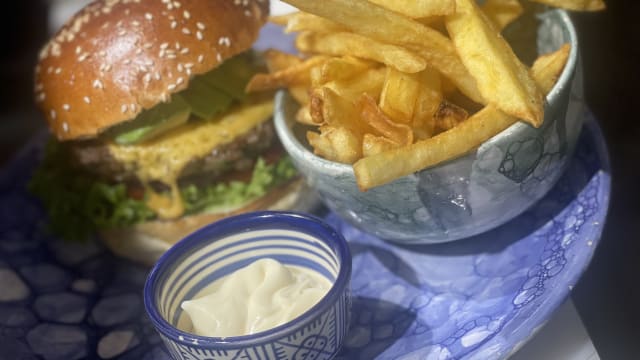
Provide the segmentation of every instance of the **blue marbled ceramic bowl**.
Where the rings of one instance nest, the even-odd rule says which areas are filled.
[[[329,359],[338,352],[347,331],[351,308],[350,278],[351,274],[351,256],[345,240],[340,234],[318,219],[300,214],[285,212],[256,212],[226,219],[209,225],[188,236],[166,252],[152,269],[144,288],[145,307],[150,318],[174,359]],[[190,320],[180,307],[181,301],[196,298],[205,287],[220,278],[261,258],[266,257],[277,260],[284,264],[305,267],[329,279],[333,284],[330,290],[317,304],[294,320],[269,330],[251,335],[221,338],[198,336],[178,329],[188,328]]]
[[[568,62],[558,82],[546,98],[545,119],[543,125],[536,129],[524,123],[517,123],[486,142],[474,152],[440,165],[419,172],[365,192],[358,191],[351,166],[325,160],[314,155],[309,149],[302,126],[295,123],[296,103],[284,92],[277,93],[275,122],[278,136],[297,167],[328,207],[357,227],[381,238],[401,243],[440,243],[472,236],[496,227],[514,218],[540,199],[551,189],[565,169],[575,147],[582,125],[583,114],[582,91],[582,76],[578,59],[578,43],[575,30],[566,11],[553,10],[540,15],[538,34],[538,53],[547,53],[555,50],[565,43],[570,43],[572,48]]]

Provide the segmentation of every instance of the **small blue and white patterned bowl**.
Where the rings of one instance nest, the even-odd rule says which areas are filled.
[[[556,84],[547,96],[544,124],[538,129],[521,122],[516,123],[480,146],[476,151],[364,192],[359,191],[351,165],[328,161],[313,154],[305,137],[306,128],[294,122],[297,106],[287,93],[280,91],[276,97],[275,127],[282,144],[298,169],[328,207],[355,226],[378,237],[400,243],[428,244],[446,242],[473,236],[499,226],[514,218],[542,198],[554,185],[566,168],[577,142],[584,116],[582,77],[578,55],[578,42],[575,30],[567,13],[558,9],[539,14],[537,49],[540,54],[555,51],[567,42],[572,46],[567,64]]]
[[[202,228],[183,239],[165,253],[151,270],[144,289],[144,301],[148,315],[174,359],[312,359],[330,359],[339,351],[348,328],[351,309],[350,279],[351,275],[351,256],[347,243],[341,235],[328,225],[313,217],[297,213],[265,211],[245,214],[225,219]],[[317,304],[294,320],[269,330],[251,335],[220,338],[198,336],[178,329],[187,327],[190,321],[179,305],[184,301],[197,297],[207,285],[261,258],[272,258],[284,264],[307,268],[325,277],[333,284],[329,291]]]

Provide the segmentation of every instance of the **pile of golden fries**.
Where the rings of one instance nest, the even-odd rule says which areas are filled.
[[[556,52],[539,57],[530,69],[520,61],[500,32],[524,12],[520,0],[487,0],[480,6],[473,0],[284,0],[302,11],[271,19],[287,31],[297,33],[296,46],[303,58],[272,50],[264,53],[269,73],[256,75],[246,87],[249,92],[286,88],[301,106],[296,118],[301,123],[317,126],[318,131],[308,131],[307,138],[316,154],[330,160],[353,165],[358,185],[362,191],[468,153],[520,119],[538,128],[544,120],[544,94],[549,92],[562,72],[570,53],[568,43]],[[604,9],[602,0],[530,0],[567,9],[590,11]]]

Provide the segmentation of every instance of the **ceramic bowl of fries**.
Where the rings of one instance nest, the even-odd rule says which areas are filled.
[[[438,243],[467,238],[499,226],[522,213],[550,190],[564,171],[578,139],[583,119],[582,81],[575,30],[566,11],[510,0],[485,1],[481,7],[473,0],[452,0],[456,10],[437,8],[430,17],[412,18],[421,9],[392,9],[393,0],[330,0],[319,2],[308,0],[285,0],[304,11],[273,20],[298,33],[296,43],[301,57],[275,52],[265,54],[270,73],[256,76],[247,88],[251,91],[278,88],[275,119],[277,133],[296,166],[329,208],[358,227],[381,238],[402,243]],[[444,0],[423,3],[432,5],[448,3]],[[530,60],[524,60],[523,50],[528,48]]]

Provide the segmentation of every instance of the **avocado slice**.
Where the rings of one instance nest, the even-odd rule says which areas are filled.
[[[166,131],[187,122],[190,116],[192,110],[188,103],[179,95],[173,95],[171,101],[167,103],[163,103],[143,112],[133,121],[118,128],[117,133],[113,139],[117,144],[128,145],[146,141],[156,137]]]
[[[226,111],[234,99],[226,93],[211,86],[200,77],[193,79],[190,83],[188,88],[182,92],[180,94],[190,107],[193,114],[205,120],[211,119],[216,114]]]

